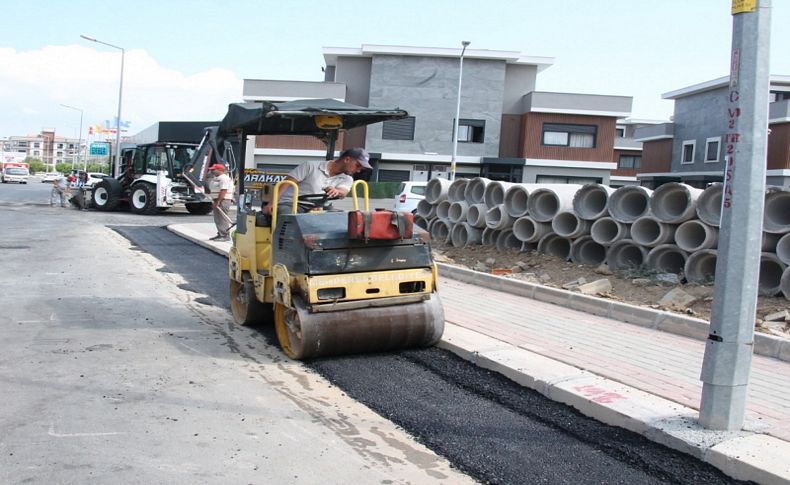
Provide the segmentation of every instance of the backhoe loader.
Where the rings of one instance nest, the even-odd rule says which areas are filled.
[[[289,180],[266,184],[260,189],[244,190],[244,163],[236,163],[239,192],[239,207],[229,260],[230,300],[234,321],[242,325],[274,323],[278,340],[285,354],[294,359],[429,346],[438,342],[444,330],[444,312],[437,290],[437,268],[432,258],[429,235],[415,225],[410,236],[383,240],[351,237],[349,227],[349,212],[327,210],[325,194],[299,194],[297,184]],[[185,175],[197,188],[204,187],[206,167],[230,157],[236,139],[239,153],[244,154],[247,135],[301,135],[317,137],[327,145],[326,158],[332,159],[340,131],[375,123],[407,117],[407,112],[397,109],[383,110],[360,107],[329,99],[274,102],[232,104],[219,127],[209,129]],[[356,180],[350,193],[355,211],[363,201],[365,213],[370,213],[368,187],[364,180]],[[289,186],[293,191],[291,202],[280,208],[278,195]],[[271,216],[265,215],[260,209],[271,200],[275,202]],[[310,206],[310,212],[299,212],[299,206]]]

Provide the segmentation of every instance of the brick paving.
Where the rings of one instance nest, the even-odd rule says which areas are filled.
[[[498,291],[488,289],[443,277],[440,288],[447,321],[491,337],[679,403],[698,410],[702,387],[700,375],[705,345],[703,341],[637,326]],[[752,364],[747,405],[747,424],[783,440],[790,441],[790,363],[754,354]]]

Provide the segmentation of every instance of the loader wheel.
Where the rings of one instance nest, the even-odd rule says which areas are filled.
[[[189,203],[185,204],[186,209],[190,214],[203,215],[211,213],[213,209],[212,202],[198,202],[196,203]]]
[[[285,354],[291,359],[300,360],[307,357],[302,339],[301,324],[297,311],[295,309],[289,308],[279,303],[274,303],[274,316],[276,333],[281,347]],[[298,303],[294,300],[294,304]]]
[[[110,178],[106,178],[101,181],[96,183],[92,191],[91,198],[92,204],[97,210],[104,211],[111,211],[116,209],[120,202],[121,185],[117,180]]]
[[[148,215],[157,213],[155,187],[147,183],[139,183],[131,188],[130,207],[132,211],[137,214],[144,214]]]
[[[230,303],[233,317],[236,324],[243,325],[253,325],[258,324],[262,325],[271,324],[273,319],[273,313],[272,304],[258,301],[256,297],[253,284],[248,275],[244,274],[244,283],[230,279]]]

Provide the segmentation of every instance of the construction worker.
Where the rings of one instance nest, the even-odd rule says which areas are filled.
[[[213,211],[214,221],[217,228],[217,235],[209,239],[216,241],[230,241],[230,236],[229,232],[232,225],[229,212],[234,192],[234,185],[232,180],[226,173],[226,167],[221,164],[215,164],[207,168],[213,173],[213,177],[209,181],[209,187],[210,195],[213,200]]]

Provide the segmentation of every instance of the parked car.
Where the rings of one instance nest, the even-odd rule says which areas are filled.
[[[419,201],[424,199],[424,195],[428,181],[407,181],[401,183],[397,194],[394,199],[394,210],[409,212],[415,212]]]
[[[61,175],[60,173],[54,172],[48,172],[41,175],[41,181],[42,183],[53,182],[58,179]]]
[[[103,177],[107,177],[108,175],[101,173],[93,172],[89,172],[88,175],[88,179],[86,183],[85,184],[86,187],[92,187],[97,183],[101,181]]]

